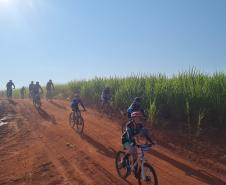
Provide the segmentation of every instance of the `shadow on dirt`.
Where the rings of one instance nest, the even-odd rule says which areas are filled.
[[[57,124],[56,120],[54,115],[49,115],[46,111],[41,108],[38,110],[39,115],[44,119],[47,121],[51,122],[53,124]]]
[[[81,138],[87,141],[87,142],[95,147],[99,153],[104,155],[110,158],[115,158],[116,154],[116,151],[112,148],[107,148],[103,145],[95,140],[89,136],[85,134],[84,134],[80,137],[83,137]]]
[[[8,99],[8,102],[13,105],[14,105],[14,106],[18,104],[13,100],[12,99]]]
[[[187,175],[193,177],[202,182],[211,185],[225,185],[226,183],[226,182],[204,171],[196,170],[186,165],[185,164],[175,160],[163,154],[158,152],[159,151],[152,150],[150,153],[156,157],[169,163],[179,169],[184,171]]]
[[[66,110],[67,110],[67,107],[61,105],[51,100],[48,102],[55,106],[61,109]]]

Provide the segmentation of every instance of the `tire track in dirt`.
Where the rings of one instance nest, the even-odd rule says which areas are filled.
[[[69,160],[66,160],[65,155],[61,149],[60,153],[62,154],[56,157],[53,154],[59,153],[59,141],[55,143],[53,138],[59,139],[60,137],[61,144],[62,142],[61,147],[65,145],[66,141],[63,141],[63,136],[65,136],[65,133],[61,136],[59,135],[60,131],[55,132],[55,130],[49,130],[45,134],[44,130],[47,130],[47,128],[42,128],[41,124],[41,126],[36,128],[36,133],[39,133],[39,136],[40,140],[44,146],[45,150],[45,151],[48,155],[48,157],[53,163],[60,173],[64,172],[64,177],[66,177],[68,183],[68,181],[79,182],[78,184],[94,184],[93,178],[94,179],[95,179],[97,174],[103,174],[101,177],[96,180],[98,182],[95,184],[116,184],[118,180],[114,180],[114,178],[112,178],[110,173],[105,170],[100,166],[93,161],[91,161],[91,158],[81,151],[78,151],[78,147],[73,153],[73,160],[75,165],[72,165],[71,160],[72,162],[72,157],[69,157]],[[78,177],[78,176],[82,177],[83,175],[87,176],[85,177],[86,181],[82,180],[83,179]],[[36,118],[34,122],[39,122],[40,118]],[[87,177],[91,178],[90,182],[87,182]],[[84,169],[85,164],[89,164],[88,169],[86,166]],[[51,138],[48,138],[47,134],[51,136]],[[105,179],[105,181],[104,182],[100,179]],[[54,141],[50,142],[48,142],[52,139]],[[33,117],[37,117],[37,114],[34,116]],[[25,112],[27,111],[23,111],[21,112]],[[39,123],[35,123],[36,125]],[[56,144],[56,146],[53,145]],[[93,167],[90,166],[93,165]],[[64,154],[63,156],[61,155]],[[76,179],[74,178],[77,177]]]

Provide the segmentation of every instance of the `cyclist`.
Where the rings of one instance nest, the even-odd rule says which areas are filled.
[[[37,81],[35,85],[34,84],[33,93],[33,102],[35,102],[35,99],[39,101],[40,101],[40,105],[41,104],[40,91],[40,89],[42,94],[43,92],[43,90],[38,81]]]
[[[23,86],[20,91],[21,97],[23,99],[24,99],[26,92],[26,90],[24,86]]]
[[[127,110],[127,114],[129,119],[131,119],[131,114],[136,111],[140,111],[142,113],[144,117],[146,117],[144,109],[142,107],[141,102],[141,98],[139,97],[135,97],[132,103]]]
[[[29,97],[32,98],[33,98],[33,95],[34,83],[32,80],[31,83],[29,85]]]
[[[47,94],[46,95],[47,99],[52,97],[52,91],[54,90],[54,86],[52,80],[49,80],[46,85]]]
[[[77,123],[78,121],[78,119],[77,119],[80,115],[79,104],[82,106],[84,111],[86,111],[86,109],[80,97],[79,93],[75,93],[74,96],[74,97],[71,103],[71,107],[73,112],[74,112],[73,116],[76,116]],[[75,123],[73,126],[74,128]]]
[[[101,96],[101,100],[102,107],[103,109],[104,104],[110,103],[108,102],[110,101],[112,96],[111,91],[109,87],[105,87],[102,92]]]
[[[11,99],[12,95],[12,89],[15,89],[15,85],[12,81],[11,79],[6,85],[7,91],[7,97],[10,97]]]
[[[132,155],[133,160],[134,162],[137,158],[137,149],[136,147],[139,143],[140,145],[149,143],[151,144],[155,144],[155,142],[152,137],[151,135],[145,127],[144,129],[143,120],[144,116],[142,112],[136,111],[131,114],[131,118],[133,122],[133,123],[127,125],[126,131],[123,133],[122,138],[122,143],[124,148],[126,152],[126,156]],[[136,172],[137,169],[136,169],[137,167],[136,166],[135,171]],[[136,174],[135,172],[135,177],[136,175]],[[129,169],[129,166],[128,167]]]

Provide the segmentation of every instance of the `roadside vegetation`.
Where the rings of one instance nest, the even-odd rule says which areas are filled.
[[[70,97],[76,90],[80,90],[82,97],[87,104],[97,104],[100,99],[100,95],[104,87],[108,86],[112,89],[113,97],[112,101],[114,110],[125,110],[132,101],[134,97],[139,96],[143,98],[143,105],[146,109],[148,114],[150,123],[154,126],[158,126],[164,128],[175,128],[180,132],[195,136],[206,133],[211,134],[223,134],[226,127],[226,75],[223,73],[216,73],[212,75],[204,74],[194,69],[187,72],[180,73],[171,77],[160,74],[154,75],[134,75],[126,77],[94,78],[94,79],[79,81],[72,81],[67,84],[59,85],[55,85],[55,97],[65,99]],[[18,97],[19,93],[18,90],[14,91],[14,96]]]

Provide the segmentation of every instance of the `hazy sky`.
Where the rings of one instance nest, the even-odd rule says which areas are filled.
[[[49,79],[59,83],[63,83],[75,79],[87,79],[95,76],[126,75],[133,73],[156,73],[160,72],[169,75],[186,70],[194,66],[204,72],[226,71],[226,0],[129,0],[0,0],[0,89],[4,88],[6,82],[10,79],[14,80],[17,86],[27,85],[32,80],[44,83]]]

